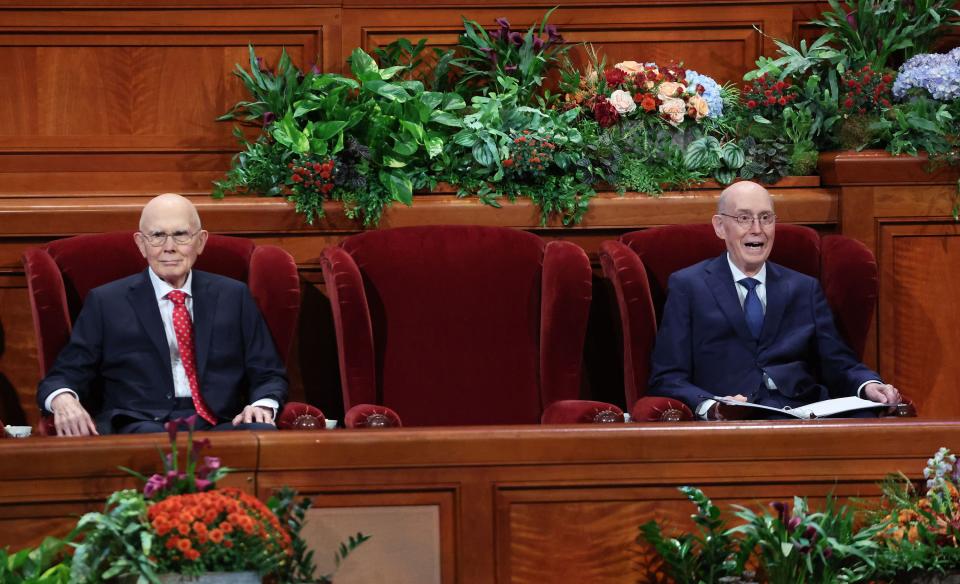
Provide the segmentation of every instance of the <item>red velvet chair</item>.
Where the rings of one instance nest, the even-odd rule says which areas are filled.
[[[79,313],[86,295],[92,288],[143,270],[147,264],[135,244],[132,231],[70,237],[52,242],[45,246],[26,250],[23,257],[36,333],[41,377],[51,367],[60,351],[69,339],[73,322]],[[295,263],[288,253],[276,246],[256,246],[251,240],[211,234],[203,254],[197,259],[196,268],[230,277],[247,283],[266,321],[282,359],[286,361],[297,325],[300,297],[299,280]],[[276,420],[279,428],[322,428],[325,424],[320,410],[306,404],[288,403]],[[38,433],[44,435],[53,433],[52,418],[44,418],[38,426]]]
[[[622,410],[609,404],[579,400],[582,354],[591,295],[591,270],[587,256],[579,247],[564,241],[545,242],[535,235],[514,229],[473,226],[426,226],[373,231],[349,237],[338,246],[325,249],[321,261],[337,337],[347,427],[377,427],[401,425],[442,425],[568,423],[623,420]]]
[[[601,243],[600,255],[604,276],[610,280],[616,297],[622,331],[625,393],[627,405],[634,421],[674,421],[692,419],[693,415],[684,403],[669,398],[645,396],[650,375],[650,357],[665,300],[668,278],[673,272],[703,260],[720,255],[725,249],[724,241],[716,237],[713,225],[669,225],[625,234],[618,240]],[[872,254],[862,243],[842,235],[829,235],[821,238],[812,228],[778,223],[770,260],[820,280],[826,297],[833,311],[839,331],[857,354],[862,356],[876,303],[878,286],[876,263]]]

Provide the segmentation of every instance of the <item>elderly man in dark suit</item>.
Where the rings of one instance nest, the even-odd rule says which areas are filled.
[[[144,206],[135,242],[150,266],[143,272],[99,287],[89,293],[67,344],[38,388],[39,407],[53,413],[57,434],[70,436],[95,434],[159,432],[170,419],[197,414],[197,429],[273,428],[273,418],[287,396],[286,373],[266,325],[245,283],[191,268],[208,240],[195,207],[185,197],[164,193]],[[99,403],[95,423],[81,403]]]
[[[771,197],[764,187],[751,182],[738,182],[724,190],[712,222],[717,236],[726,242],[727,253],[674,273],[669,280],[667,299],[652,358],[651,394],[682,400],[704,420],[755,414],[763,410],[723,405],[710,397],[719,396],[776,407],[793,407],[831,398],[857,395],[876,402],[893,405],[899,403],[899,392],[891,385],[882,383],[878,374],[863,365],[839,335],[818,280],[768,261],[774,241],[776,218]]]

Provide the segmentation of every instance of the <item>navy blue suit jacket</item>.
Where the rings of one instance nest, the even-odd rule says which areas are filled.
[[[114,418],[120,416],[134,420],[151,420],[164,417],[174,409],[174,388],[170,353],[153,286],[146,270],[91,290],[76,321],[69,341],[40,385],[37,398],[41,409],[51,392],[63,387],[73,389],[93,416],[101,434],[112,432]],[[277,353],[269,330],[246,285],[233,279],[192,269],[192,288],[196,363],[201,394],[219,422],[229,421],[246,406],[259,399],[272,398],[282,405],[287,395],[286,371]]]
[[[767,305],[760,339],[754,340],[748,330],[725,252],[720,257],[704,261],[674,273],[669,279],[667,299],[653,354],[649,394],[680,399],[693,409],[708,397],[742,394],[751,401],[780,407],[854,395],[862,383],[880,379],[879,375],[862,364],[838,333],[828,304],[818,280],[768,261],[766,284]],[[774,382],[778,390],[769,396],[762,387],[764,371]]]

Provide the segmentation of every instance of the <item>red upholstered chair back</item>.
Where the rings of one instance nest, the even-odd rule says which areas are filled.
[[[725,242],[717,237],[711,223],[691,225],[675,225],[626,233],[619,239],[638,255],[646,268],[658,323],[662,314],[669,276],[674,272],[704,260],[718,256],[726,249]],[[816,278],[820,278],[820,237],[812,228],[787,224],[777,224],[773,249],[770,258],[774,262]]]
[[[29,288],[39,351],[41,375],[46,373],[69,338],[73,322],[79,313],[87,293],[95,287],[142,271],[148,265],[135,244],[132,231],[76,236],[54,241],[42,248],[32,248],[26,251],[23,260]],[[211,234],[195,268],[230,277],[247,283],[265,318],[281,357],[286,360],[296,327],[300,292],[296,266],[288,253],[273,246],[256,246],[251,240]]]
[[[324,273],[337,327],[345,407],[376,403],[396,410],[408,426],[539,422],[544,407],[555,400],[578,398],[581,357],[590,293],[589,261],[580,248],[564,242],[547,243],[532,234],[513,229],[475,226],[427,226],[373,231],[346,238],[339,248],[327,248],[324,257]],[[369,319],[353,309],[365,302]]]
[[[649,375],[649,358],[666,297],[668,279],[673,272],[722,253],[726,244],[715,235],[712,224],[666,226],[624,234],[620,239],[639,259],[639,264],[624,255],[621,247],[606,242],[601,248],[601,260],[608,278],[614,279],[624,340],[624,373],[628,407],[645,394]],[[833,311],[839,331],[858,355],[863,353],[876,304],[878,285],[876,263],[871,252],[862,243],[841,235],[829,235],[822,238],[811,228],[779,223],[776,227],[775,242],[770,258],[773,262],[820,279],[826,298]],[[646,278],[631,273],[636,269],[645,271]]]

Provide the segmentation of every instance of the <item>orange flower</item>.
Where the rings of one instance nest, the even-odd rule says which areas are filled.
[[[184,551],[185,556],[187,560],[193,561],[197,560],[200,556],[200,554],[197,550],[193,549],[189,549]]]
[[[176,544],[176,548],[182,552],[185,552],[193,547],[189,539],[184,538],[178,540]]]
[[[209,538],[212,543],[218,544],[222,542],[225,534],[219,529],[214,529],[209,532]]]
[[[180,534],[185,535],[189,534],[190,532],[190,525],[187,523],[179,523],[177,526],[177,530]]]

